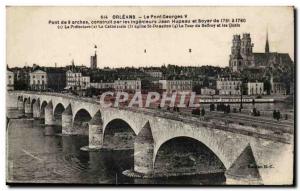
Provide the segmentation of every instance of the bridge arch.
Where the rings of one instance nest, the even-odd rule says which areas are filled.
[[[41,115],[40,115],[43,119],[45,115],[45,109],[47,105],[48,104],[46,100],[45,100],[44,101],[43,100],[41,104],[41,108],[40,112],[41,110]]]
[[[89,115],[93,117],[96,113],[97,112],[99,111],[99,107],[93,107],[88,103],[83,102],[79,102],[76,100],[77,101],[72,101],[67,103],[65,106],[66,108],[67,106],[67,105],[71,104],[73,113],[73,121],[75,120],[76,114],[80,111],[84,110],[89,113]],[[100,112],[102,115],[101,111]]]
[[[32,98],[31,103],[31,107],[32,109],[35,102],[36,104],[37,99],[36,98]]]
[[[114,120],[117,119],[123,120],[124,121],[129,125],[136,135],[138,134],[143,127],[148,118],[141,115],[135,113],[131,115],[128,111],[120,110],[113,108],[109,108],[106,110],[100,109],[101,114],[103,117],[103,132],[105,132],[105,130],[108,124],[109,123]]]
[[[83,109],[80,109],[75,113],[73,123],[73,127],[77,129],[77,130],[81,132],[80,134],[88,135],[88,130],[89,130],[88,126],[88,122],[92,119],[92,116],[88,110],[81,108]]]
[[[55,107],[53,112],[54,118],[56,122],[57,125],[61,126],[62,124],[62,114],[65,110],[65,107],[62,105],[64,104],[58,103]]]
[[[155,161],[157,157],[157,154],[162,145],[168,141],[179,137],[185,137],[196,140],[208,148],[224,165],[227,170],[230,166],[231,166],[232,162],[228,157],[224,151],[223,146],[224,145],[220,145],[218,141],[214,139],[213,135],[207,132],[193,133],[190,131],[184,131],[184,129],[181,130],[183,131],[178,131],[174,130],[173,132],[168,132],[154,137],[155,141],[153,157],[153,166],[155,163]]]
[[[135,131],[134,130],[131,125],[127,123],[128,122],[123,119],[119,118],[114,118],[108,122],[103,130],[103,146],[104,148],[117,149],[133,149],[134,147],[134,142],[136,135]]]
[[[216,153],[215,153],[201,141],[191,137],[183,136],[178,136],[169,139],[163,142],[159,147],[154,157],[154,161],[153,165],[155,174],[156,173],[169,176],[172,175],[185,174],[187,169],[189,169],[188,172],[192,174],[215,173],[224,173],[226,169],[225,165],[223,163]]]

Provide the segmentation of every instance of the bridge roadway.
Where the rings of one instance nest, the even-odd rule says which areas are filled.
[[[293,134],[293,125],[285,124],[279,124],[273,121],[271,123],[269,120],[261,119],[257,119],[246,115],[242,115],[234,116],[234,114],[224,114],[217,112],[208,112],[207,116],[201,118],[200,116],[185,113],[181,113],[158,110],[142,108],[130,107],[132,108],[125,107],[121,107],[117,109],[132,111],[133,112],[141,112],[148,115],[174,120],[197,125],[201,124],[201,126],[233,132],[265,139],[270,140],[276,141],[284,143],[291,143]],[[233,124],[237,124],[237,126],[229,125],[229,123]],[[263,131],[262,129],[265,129],[269,131]]]
[[[103,108],[98,101],[94,99],[55,93],[21,92],[14,91],[8,93],[8,107],[17,102],[13,107],[17,107],[21,111],[36,117],[45,118],[46,127],[54,123],[54,117],[57,113],[59,106],[63,108],[61,115],[62,134],[66,133],[71,135],[75,132],[80,132],[75,125],[75,120],[81,120],[84,116],[79,117],[83,110],[91,116],[88,126],[89,148],[93,149],[97,148],[101,149],[104,139],[104,134],[110,127],[113,121],[120,120],[124,121],[134,132],[136,136],[134,140],[134,172],[141,174],[145,177],[151,177],[155,175],[155,167],[159,162],[156,157],[159,150],[166,142],[181,137],[185,137],[193,139],[206,146],[223,164],[226,170],[226,181],[235,184],[274,184],[275,177],[275,184],[285,184],[293,182],[293,150],[294,146],[293,127],[290,123],[278,122],[263,118],[254,118],[250,116],[244,116],[241,114],[231,114],[227,115],[215,112],[216,113],[207,112],[205,117],[196,116],[182,112],[170,112],[162,110],[143,108],[130,108],[126,107],[112,108]],[[259,168],[270,165],[273,167],[267,168]],[[248,165],[255,165],[249,169]],[[282,174],[287,175],[282,179]],[[40,115],[44,111],[44,116]]]
[[[279,121],[273,119],[269,119],[265,118],[251,116],[243,114],[236,113],[232,113],[226,114],[218,112],[207,112],[206,117],[210,119],[218,119],[218,120],[222,119],[228,123],[237,123],[243,125],[270,130],[274,131],[275,132],[286,133],[293,134],[294,132],[294,124],[291,122],[283,120]]]

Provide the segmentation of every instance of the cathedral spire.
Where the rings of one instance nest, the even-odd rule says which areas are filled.
[[[267,29],[266,38],[265,51],[265,53],[269,53],[269,46],[268,35],[268,31]]]

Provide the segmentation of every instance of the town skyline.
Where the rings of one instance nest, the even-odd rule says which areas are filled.
[[[94,54],[94,45],[97,44],[98,68],[108,67],[112,68],[127,67],[144,67],[149,66],[158,67],[169,64],[183,66],[198,66],[209,65],[223,67],[228,66],[232,36],[234,34],[250,33],[254,46],[253,50],[256,52],[264,52],[267,30],[269,39],[270,47],[270,52],[277,52],[288,53],[294,61],[293,28],[289,23],[283,23],[279,24],[281,19],[285,21],[294,19],[286,19],[293,16],[288,10],[279,12],[275,18],[269,18],[267,14],[277,8],[258,8],[257,14],[262,14],[262,22],[256,23],[249,14],[250,10],[246,8],[239,11],[233,15],[243,15],[247,19],[247,23],[239,28],[216,30],[210,29],[192,30],[188,29],[168,30],[144,30],[140,29],[135,31],[115,30],[95,31],[83,30],[67,31],[69,30],[59,31],[52,26],[48,26],[47,22],[49,14],[53,10],[44,8],[31,8],[32,19],[24,19],[17,16],[20,14],[24,15],[25,10],[21,7],[7,10],[7,49],[12,51],[7,51],[7,65],[10,67],[17,67],[30,66],[34,63],[41,66],[54,67],[56,62],[57,67],[63,67],[71,64],[72,60],[79,66],[83,65],[88,67],[90,64],[90,56]],[[88,16],[83,7],[77,11],[75,17],[92,17],[96,14],[98,10],[96,6],[95,11],[91,11]],[[59,8],[56,15],[64,17],[73,11],[65,7],[65,14]],[[226,15],[226,10],[224,8],[219,10],[214,10],[216,13],[221,12]],[[199,15],[200,18],[204,13],[195,10],[195,15]],[[262,9],[265,13],[259,13]],[[28,27],[29,24],[36,27]],[[20,22],[18,25],[14,24]]]
[[[144,185],[175,185],[222,186],[241,185],[245,186],[266,185],[295,186],[294,156],[295,140],[296,67],[294,51],[295,10],[294,6],[262,7],[179,6],[175,7],[131,6],[125,7],[111,6],[63,6],[6,6],[6,87],[5,94],[6,184],[11,185],[17,184]]]

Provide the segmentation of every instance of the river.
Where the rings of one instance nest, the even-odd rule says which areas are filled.
[[[146,184],[173,185],[177,184],[186,185],[190,185],[225,184],[225,179],[224,175],[203,175],[179,177],[158,178],[152,179],[130,178],[122,175],[122,171],[133,168],[133,150],[119,151],[106,151],[88,152],[79,150],[81,147],[88,145],[88,136],[61,136],[63,135],[47,136],[44,135],[44,126],[41,121],[37,120],[22,118],[14,119],[21,115],[17,110],[9,109],[7,115],[10,121],[7,131],[7,182],[12,183],[66,183],[70,184],[74,183],[79,184]]]

